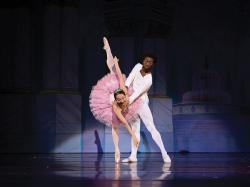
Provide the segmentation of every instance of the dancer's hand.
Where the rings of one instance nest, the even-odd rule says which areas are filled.
[[[119,59],[115,56],[113,60],[115,65],[118,65]]]
[[[139,142],[136,136],[134,135],[132,135],[132,139],[133,143],[136,147],[139,145]]]

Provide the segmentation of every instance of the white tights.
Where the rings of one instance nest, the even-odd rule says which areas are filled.
[[[167,154],[167,151],[165,150],[163,142],[160,134],[156,128],[155,127],[152,114],[148,105],[148,104],[149,103],[144,101],[139,110],[138,113],[141,119],[145,125],[148,131],[150,132],[153,139],[157,145],[159,147],[163,157],[164,156]],[[133,130],[139,142],[140,140],[140,119],[139,119],[132,124],[131,125]],[[134,146],[134,145],[131,139],[131,157],[136,158],[137,156],[138,147]]]

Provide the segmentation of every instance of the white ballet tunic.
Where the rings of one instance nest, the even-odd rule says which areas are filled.
[[[134,91],[132,95],[129,98],[129,102],[130,104],[134,102],[134,100],[138,98],[140,96],[141,99],[144,104],[144,102],[148,103],[149,99],[148,98],[148,91],[150,88],[152,84],[152,77],[151,73],[147,74],[144,76],[141,75],[140,71],[142,68],[142,64],[138,63],[139,64],[136,64],[131,72],[125,82],[125,86],[129,87],[132,82],[133,82],[133,86],[132,86]]]

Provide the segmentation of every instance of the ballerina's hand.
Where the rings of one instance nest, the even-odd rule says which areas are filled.
[[[115,64],[118,64],[119,60],[116,56],[115,56],[113,60]]]

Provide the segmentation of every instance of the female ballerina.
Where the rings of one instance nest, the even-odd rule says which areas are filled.
[[[112,136],[114,144],[115,150],[115,161],[117,164],[120,160],[119,141],[119,130],[118,125],[122,123],[132,137],[133,143],[138,147],[138,141],[136,137],[129,124],[134,121],[138,118],[137,111],[139,107],[140,103],[140,99],[137,100],[130,105],[128,105],[128,96],[133,93],[132,87],[126,88],[125,85],[125,78],[122,74],[119,66],[117,57],[113,57],[107,38],[103,37],[104,47],[103,47],[106,52],[107,58],[106,62],[110,72],[97,82],[97,83],[92,89],[90,96],[90,108],[93,114],[97,120],[107,125],[112,127]]]

